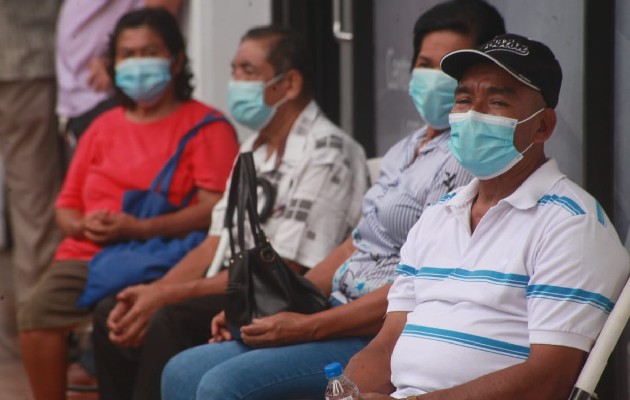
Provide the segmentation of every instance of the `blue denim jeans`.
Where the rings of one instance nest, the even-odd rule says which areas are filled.
[[[326,364],[337,361],[345,365],[353,355],[367,345],[372,337],[356,337],[313,342],[271,348],[255,349],[237,341],[208,344],[189,349],[172,358],[164,369],[162,376],[162,398],[170,400],[196,399],[211,400],[268,400],[323,399],[327,382],[323,369]]]

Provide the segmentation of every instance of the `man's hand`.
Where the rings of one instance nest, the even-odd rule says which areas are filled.
[[[313,327],[308,324],[308,315],[290,312],[282,312],[271,316],[253,320],[251,324],[247,326],[241,327],[241,334],[243,342],[251,346],[258,347],[267,347],[278,346],[309,341]]]
[[[94,57],[89,61],[88,65],[89,73],[87,81],[88,85],[96,92],[105,92],[109,91],[112,86],[111,79],[107,71],[107,61],[102,57]]]
[[[117,303],[110,313],[108,319],[108,326],[110,330],[109,339],[114,343],[124,347],[137,347],[141,345],[144,338],[149,320],[158,309],[164,305],[163,297],[163,293],[160,288],[153,285],[136,285],[128,288],[120,292],[117,296]]]
[[[85,226],[85,237],[96,243],[103,244],[124,240],[135,239],[143,239],[143,231],[142,220],[123,212],[109,212],[104,215],[95,223]]]
[[[211,322],[211,337],[208,343],[215,343],[232,340],[233,338],[231,334],[227,328],[227,324],[225,314],[225,310],[214,316]]]

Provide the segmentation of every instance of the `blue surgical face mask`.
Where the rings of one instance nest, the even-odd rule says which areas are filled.
[[[451,129],[451,135],[449,146],[454,156],[462,166],[474,176],[484,180],[496,177],[506,172],[521,160],[524,154],[533,144],[529,145],[523,152],[519,152],[514,146],[514,134],[517,125],[527,121],[545,109],[541,109],[522,121],[510,118],[479,113],[472,110],[465,113],[452,113],[449,117]]]
[[[285,75],[281,73],[266,83],[262,81],[243,81],[231,80],[228,84],[228,101],[231,114],[235,120],[253,130],[257,131],[265,127],[273,117],[278,107],[285,103],[288,99],[284,98],[271,107],[264,102],[264,94],[267,87],[276,83]]]
[[[126,59],[116,64],[115,71],[115,83],[125,94],[136,102],[151,103],[159,99],[171,81],[170,64],[170,60],[165,58],[159,58],[135,57]]]
[[[409,93],[418,111],[427,124],[436,129],[445,129],[449,127],[449,115],[454,103],[454,92],[457,86],[457,81],[453,78],[438,69],[422,68],[414,68],[409,85]]]

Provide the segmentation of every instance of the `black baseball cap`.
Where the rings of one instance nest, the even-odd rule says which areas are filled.
[[[446,73],[459,81],[468,67],[481,62],[493,62],[509,73],[516,79],[528,86],[540,92],[548,107],[555,108],[557,104],[562,80],[562,71],[559,63],[550,49],[543,43],[514,34],[504,34],[497,36],[477,49],[467,49],[454,51],[446,55],[441,61],[441,69]]]

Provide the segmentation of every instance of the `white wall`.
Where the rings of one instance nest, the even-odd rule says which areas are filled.
[[[265,25],[271,23],[271,0],[189,0],[184,13],[185,24],[187,28],[188,52],[195,77],[195,88],[194,97],[221,110],[229,117],[229,111],[227,105],[227,83],[230,77],[230,63],[242,36],[249,28],[259,25]],[[234,122],[241,140],[253,132]]]

